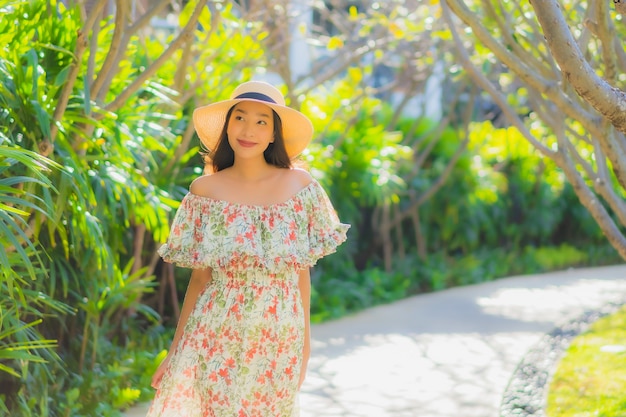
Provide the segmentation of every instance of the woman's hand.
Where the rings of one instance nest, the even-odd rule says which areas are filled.
[[[170,360],[170,356],[168,354],[166,357],[161,363],[158,367],[154,374],[152,378],[151,385],[154,389],[158,389],[165,371],[169,365]]]

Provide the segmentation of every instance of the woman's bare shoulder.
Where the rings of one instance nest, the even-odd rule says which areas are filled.
[[[191,184],[189,188],[190,192],[193,194],[206,197],[213,197],[213,191],[218,185],[221,181],[221,176],[219,172],[217,173],[203,175],[195,179]]]
[[[302,188],[308,186],[313,180],[311,174],[307,171],[301,168],[292,168],[289,172],[289,177],[292,181],[296,182],[299,187]]]

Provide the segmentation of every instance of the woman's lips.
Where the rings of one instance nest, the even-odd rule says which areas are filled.
[[[252,147],[256,145],[256,143],[242,140],[237,140],[240,145],[240,146],[250,148],[248,147]]]

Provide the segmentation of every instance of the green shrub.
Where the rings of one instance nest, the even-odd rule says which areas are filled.
[[[467,154],[455,167],[450,178],[441,191],[425,204],[421,213],[424,231],[431,251],[444,250],[452,254],[468,254],[482,248],[505,248],[519,253],[525,246],[558,246],[564,243],[580,246],[602,245],[604,241],[601,231],[589,213],[583,208],[559,169],[550,161],[542,157],[513,129],[495,129],[487,123],[473,125],[470,135],[473,141]],[[446,135],[440,149],[435,148],[435,153],[442,152],[444,159],[451,152],[447,149],[458,140]]]
[[[543,270],[556,270],[564,268],[585,265],[588,261],[588,254],[578,249],[566,244],[563,244],[558,247],[527,248],[528,253]]]
[[[164,52],[173,38],[159,40],[132,35],[120,50],[120,64],[107,71],[96,71],[107,58],[115,27],[112,18],[99,22],[98,42],[87,42],[88,49],[76,63],[77,40],[84,24],[76,1],[69,8],[63,2],[37,0],[3,3],[0,24],[0,232],[3,248],[0,260],[0,409],[10,415],[35,416],[98,416],[119,415],[118,408],[147,395],[150,354],[161,341],[160,332],[154,331],[159,315],[149,306],[159,266],[153,258],[156,248],[169,232],[170,214],[191,181],[201,172],[197,146],[181,146],[194,100],[179,105],[170,99],[178,93],[171,88],[180,63],[180,50],[117,108],[108,107]],[[229,39],[240,44],[241,48],[209,48],[195,43],[198,60],[183,80],[206,100],[206,89],[216,97],[224,92],[213,87],[217,83],[235,83],[250,71],[232,71],[236,65],[260,61],[263,52],[251,31],[241,31],[228,6],[223,8],[219,27],[210,28],[211,45],[223,45]],[[95,76],[111,76],[110,83],[96,95],[91,89]],[[196,36],[212,22],[209,9],[204,8]],[[207,81],[205,65],[209,58],[214,59],[211,79]],[[148,334],[153,340],[137,344],[130,338]],[[72,63],[79,66],[74,84],[69,84]],[[181,13],[188,19],[195,2],[190,1]],[[69,85],[67,107],[62,106],[63,90]]]
[[[174,77],[183,57],[180,50],[115,111],[105,108],[165,51],[172,37],[142,39],[133,35],[107,90],[96,97],[91,97],[89,63],[100,69],[115,31],[112,20],[101,22],[96,49],[83,54],[65,113],[55,122],[53,118],[68,79],[82,22],[78,8],[66,8],[62,2],[37,0],[4,5],[0,28],[0,237],[4,250],[0,254],[0,413],[27,416],[117,416],[120,408],[150,397],[149,380],[172,335],[159,325],[155,279],[162,267],[153,254],[167,234],[173,211],[202,167],[197,145],[182,146],[193,106],[225,97],[235,83],[248,78],[264,58],[259,35],[223,7],[219,27],[195,33],[207,43],[192,44],[198,59],[192,62],[183,84],[197,97],[179,105],[172,100]],[[472,126],[472,147],[462,155],[445,186],[420,209],[421,226],[428,247],[425,259],[417,257],[413,226],[403,223],[401,240],[407,253],[395,256],[391,271],[384,270],[379,239],[372,226],[374,215],[382,206],[403,207],[408,192],[424,193],[442,173],[461,141],[456,126],[447,127],[438,137],[431,137],[436,121],[419,119],[416,136],[438,141],[418,177],[410,177],[414,155],[406,140],[414,120],[403,120],[390,131],[391,107],[368,93],[361,68],[350,68],[343,77],[316,88],[304,101],[302,110],[311,116],[319,136],[302,157],[329,192],[342,220],[352,224],[348,242],[333,256],[321,260],[313,275],[312,320],[318,322],[417,293],[485,281],[508,275],[576,265],[609,262],[616,254],[606,248],[600,231],[555,167],[530,150],[513,130],[496,130],[484,123]],[[177,293],[182,297],[188,273],[177,271]],[[199,26],[206,30],[212,21],[208,7],[202,14]],[[188,19],[194,2],[188,2],[180,20]],[[204,45],[221,45],[217,50]]]

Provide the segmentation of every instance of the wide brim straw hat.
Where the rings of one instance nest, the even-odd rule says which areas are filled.
[[[281,119],[284,143],[288,156],[292,158],[298,155],[307,147],[313,136],[313,126],[309,118],[300,112],[285,105],[285,101],[281,92],[269,83],[257,81],[250,81],[239,85],[233,92],[228,100],[218,102],[195,109],[193,113],[193,121],[195,129],[204,146],[210,151],[214,151],[226,121],[227,112],[236,104],[243,101],[250,101],[262,103],[273,109]]]

